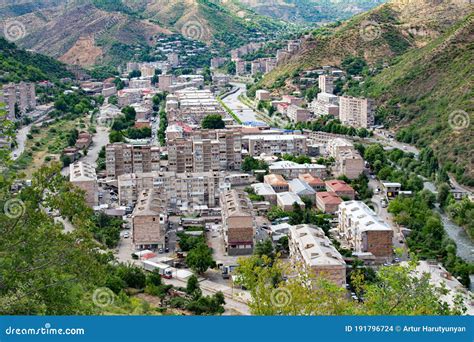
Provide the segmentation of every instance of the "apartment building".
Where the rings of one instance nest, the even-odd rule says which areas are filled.
[[[287,109],[287,115],[289,119],[293,122],[303,122],[307,121],[310,117],[310,112],[308,109],[304,108],[294,105],[289,105]]]
[[[8,84],[4,84],[0,93],[0,103],[3,103],[5,106],[5,111],[7,112],[7,116],[9,120],[15,120],[17,115],[23,115],[27,112],[36,109],[36,92],[34,83],[21,82],[18,84],[10,83]],[[16,114],[16,108],[19,111]]]
[[[300,174],[309,174],[315,177],[322,178],[322,179],[326,178],[327,172],[326,166],[317,164],[298,164],[294,162],[290,161],[280,161],[270,164],[269,169],[270,173],[277,174],[281,175],[288,179],[298,178]]]
[[[360,201],[348,201],[340,203],[338,213],[338,234],[344,243],[357,254],[363,255],[369,253],[378,259],[391,259],[393,252],[393,231],[386,222],[382,219],[364,203]]]
[[[144,172],[159,171],[160,169],[160,148],[158,147],[145,145],[134,145],[122,143],[115,143],[106,145],[106,166],[107,176],[111,178],[116,178],[121,175],[124,174]]]
[[[338,138],[331,139],[327,142],[326,149],[327,152],[331,157],[336,158],[342,151],[353,150],[354,146],[352,142],[344,138],[342,138],[336,137]]]
[[[342,124],[359,128],[368,128],[374,125],[374,107],[372,99],[361,98],[357,98],[349,96],[340,96],[340,106],[339,117]]]
[[[332,94],[334,90],[334,77],[327,75],[319,75],[318,82],[319,89],[320,89],[322,93],[325,93]]]
[[[330,140],[326,146],[327,151],[329,155],[335,158],[335,164],[333,168],[334,175],[337,177],[344,175],[351,179],[355,179],[361,175],[364,171],[365,163],[362,157],[351,142],[346,139],[340,138],[337,138]]]
[[[162,194],[157,189],[146,189],[140,193],[137,204],[134,209],[132,216],[133,232],[133,243],[136,249],[156,249],[165,248],[165,237],[167,220],[165,203],[164,203]]]
[[[143,190],[150,189],[160,189],[167,208],[176,211],[185,210],[192,211],[195,206],[206,206],[210,208],[218,206],[220,193],[230,188],[230,184],[226,181],[226,173],[220,172],[188,173],[162,172],[152,171],[154,172],[125,174],[118,176],[118,192],[120,204],[131,206],[138,200],[138,196]]]
[[[220,114],[224,120],[232,121],[232,120],[224,109],[217,100],[210,90],[205,89],[203,90],[199,90],[195,88],[186,88],[175,92],[174,100],[177,101],[176,108],[171,111],[167,109],[168,123],[181,122],[194,125],[200,125],[202,120],[208,115],[213,114]]]
[[[270,92],[266,90],[261,89],[256,91],[255,99],[258,101],[270,101],[271,99],[271,94]]]
[[[342,256],[333,245],[322,229],[313,225],[297,225],[289,227],[289,243],[290,255],[292,262],[298,266],[302,263],[307,269],[311,271],[312,276],[317,278],[322,277],[340,286],[346,285],[346,264]]]
[[[278,154],[285,155],[283,154],[300,155],[306,155],[308,151],[307,144],[307,138],[302,135],[258,134],[256,135],[249,135],[242,137],[242,145],[248,151],[250,156],[260,156],[261,154],[272,155]]]
[[[71,183],[85,192],[86,203],[91,207],[97,206],[99,204],[98,193],[98,188],[97,177],[95,169],[93,166],[85,162],[77,162],[69,165],[69,169],[70,167],[69,178]]]
[[[222,219],[224,230],[224,239],[226,251],[228,255],[244,255],[253,253],[254,243],[254,236],[255,232],[254,225],[254,216],[251,202],[245,192],[235,190],[232,190],[221,193],[220,203],[222,210]]]
[[[317,117],[331,115],[338,119],[339,116],[339,104],[338,97],[335,95],[327,93],[318,93],[316,98],[308,105],[309,110]]]
[[[241,148],[242,150],[241,131],[237,129],[224,129],[220,130],[198,130],[191,132],[189,137],[185,138],[179,138],[168,141],[168,167],[169,171],[182,172],[204,172],[211,171],[240,170],[242,161]]]

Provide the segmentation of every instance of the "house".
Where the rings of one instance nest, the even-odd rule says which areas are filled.
[[[75,147],[81,150],[87,149],[91,144],[92,142],[92,135],[86,132],[80,132],[76,141]]]
[[[258,183],[256,184],[252,184],[251,186],[254,190],[257,195],[262,196],[264,197],[265,201],[269,201],[272,205],[276,205],[277,201],[277,194],[271,185],[266,183]]]
[[[316,198],[316,191],[307,183],[297,178],[288,182],[289,186],[289,190],[297,195],[301,198],[307,198],[311,200],[314,205]]]
[[[285,211],[293,211],[294,209],[293,207],[295,203],[299,205],[301,209],[305,209],[305,205],[304,203],[299,196],[294,193],[290,192],[280,192],[278,193],[277,194],[277,205],[282,209]]]
[[[317,192],[326,190],[326,186],[324,181],[323,181],[319,178],[315,177],[310,174],[300,174],[297,178],[305,182],[309,185]]]
[[[264,175],[264,183],[269,184],[277,193],[280,192],[286,192],[289,190],[289,186],[287,181],[280,175],[274,174]]]
[[[328,192],[332,192],[336,193],[339,197],[348,199],[353,200],[355,199],[355,192],[353,188],[343,181],[341,180],[329,180],[331,181],[326,181],[326,187]]]
[[[336,193],[332,192],[317,192],[316,195],[316,204],[318,209],[325,213],[329,213],[333,214],[337,212],[339,205],[343,202],[342,200]]]

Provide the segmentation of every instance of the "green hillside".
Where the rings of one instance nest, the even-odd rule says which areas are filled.
[[[19,49],[13,44],[0,37],[0,84],[11,82],[18,82],[24,80],[32,81],[55,80],[64,77],[71,77],[72,75],[66,70],[65,65],[49,57],[39,54],[29,52]]]
[[[423,48],[413,50],[405,54],[392,66],[373,78],[367,81],[362,91],[366,95],[377,99],[379,106],[378,115],[386,122],[398,129],[397,140],[421,146],[432,146],[440,162],[463,183],[474,187],[474,157],[472,153],[474,144],[474,13],[455,26],[447,33]]]

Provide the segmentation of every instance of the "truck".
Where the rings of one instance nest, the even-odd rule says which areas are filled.
[[[160,275],[164,278],[167,279],[171,279],[173,274],[172,269],[173,271],[172,267],[166,264],[154,262],[150,260],[143,260],[142,263],[145,270],[152,272],[156,270],[158,270]]]
[[[239,265],[223,265],[222,268],[222,275],[223,279],[229,279],[234,271],[238,266]]]

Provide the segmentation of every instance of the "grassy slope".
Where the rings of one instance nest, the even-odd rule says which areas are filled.
[[[376,98],[380,106],[385,108],[386,120],[398,128],[406,127],[400,131],[406,134],[399,134],[405,141],[415,143],[420,146],[431,145],[435,150],[439,160],[445,165],[450,161],[455,163],[458,167],[458,178],[464,176],[464,183],[469,182],[468,178],[474,179],[473,169],[474,119],[474,13],[453,28],[450,32],[442,36],[423,48],[413,50],[402,56],[396,64],[382,72],[367,83],[365,91],[367,95]],[[468,113],[471,125],[461,130],[453,130],[449,124],[449,116],[451,112],[460,110]]]
[[[0,38],[0,83],[14,82],[18,82],[22,80],[34,81],[49,80],[55,80],[64,77],[68,77],[72,75],[66,70],[65,65],[49,57],[38,54],[25,51],[17,48],[14,44],[10,43],[3,38]]]

